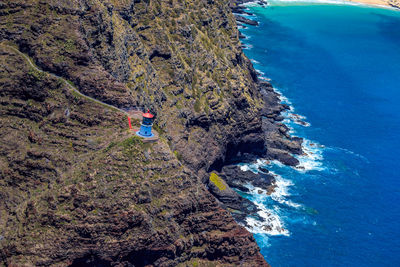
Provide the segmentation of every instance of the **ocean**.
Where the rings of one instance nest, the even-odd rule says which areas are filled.
[[[305,138],[304,148],[307,154],[299,157],[300,168],[290,168],[276,162],[266,162],[261,159],[253,164],[242,164],[242,168],[257,171],[257,166],[266,165],[276,176],[279,188],[272,195],[260,194],[256,188],[249,194],[241,194],[257,204],[263,211],[259,213],[274,225],[273,229],[264,228],[264,224],[253,218],[247,218],[252,227],[248,228],[254,235],[266,260],[273,266],[400,266],[400,158],[400,30],[400,11],[365,6],[322,3],[271,2],[266,8],[250,3],[248,8],[255,15],[249,17],[259,21],[260,26],[250,26],[240,31],[249,38],[244,40],[245,53],[251,60],[263,79],[268,79],[282,95],[282,102],[289,104],[293,109],[286,113],[285,123],[291,128],[292,134]],[[298,119],[305,121],[306,125],[301,125]]]

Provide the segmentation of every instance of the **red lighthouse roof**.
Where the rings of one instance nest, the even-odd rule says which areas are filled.
[[[149,112],[149,111],[148,109],[147,113],[143,113],[142,116],[145,118],[150,118],[150,119],[154,117],[154,115]]]

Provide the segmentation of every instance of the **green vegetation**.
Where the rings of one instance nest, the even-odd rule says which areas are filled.
[[[130,148],[137,145],[138,144],[143,144],[143,143],[140,137],[139,137],[135,135],[126,139],[121,143],[122,147],[126,148]]]
[[[39,81],[43,80],[46,76],[46,74],[42,72],[40,72],[32,68],[31,67],[28,73],[29,76],[37,81]]]
[[[209,115],[209,111],[210,107],[209,109],[209,103],[208,98],[205,98],[204,112],[208,115]]]
[[[104,151],[106,152],[110,151],[113,147],[117,145],[117,143],[113,141],[111,142],[110,143]]]
[[[69,52],[75,51],[76,49],[75,42],[73,40],[69,39],[67,39],[64,45],[65,50]]]
[[[182,160],[182,156],[179,152],[175,150],[174,152],[173,152],[176,158],[180,161]]]
[[[153,129],[158,132],[160,136],[164,134],[166,132],[156,123],[153,124]]]
[[[201,104],[200,99],[196,99],[195,103],[194,104],[194,109],[196,112],[200,112],[201,110]]]

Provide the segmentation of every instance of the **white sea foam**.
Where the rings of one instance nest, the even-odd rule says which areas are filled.
[[[250,59],[250,61],[254,64],[260,64],[260,62],[254,59]]]
[[[283,222],[280,217],[272,210],[265,207],[262,203],[256,202],[255,204],[260,210],[258,213],[259,216],[265,220],[263,221],[258,220],[253,217],[247,217],[246,220],[247,224],[246,229],[253,233],[258,233],[270,235],[279,235],[290,236],[289,230],[285,229]]]
[[[313,141],[303,138],[302,148],[304,153],[301,155],[293,155],[300,161],[298,165],[292,168],[300,172],[306,172],[314,170],[315,171],[323,171],[327,169],[323,165],[323,150],[325,146]],[[273,160],[269,162],[269,165],[273,165],[280,168],[287,167],[283,164],[277,160]],[[270,173],[274,173],[271,170]]]
[[[249,50],[251,50],[253,47],[253,45],[249,44],[245,44],[244,47],[244,49]]]
[[[289,121],[292,122],[298,125],[300,125],[304,127],[310,127],[311,125],[310,123],[306,121],[306,117],[302,115],[291,112],[285,111],[282,115],[287,118],[291,120]],[[294,110],[289,110],[292,111]]]
[[[268,197],[277,202],[294,208],[298,208],[302,206],[287,199],[286,198],[290,196],[289,187],[293,185],[292,181],[285,179],[281,176],[270,170],[269,174],[273,175],[275,179],[275,187],[273,192],[268,196],[267,193],[264,189],[247,184],[246,186],[251,194],[256,198],[257,202],[264,202],[266,197]],[[243,164],[239,165],[242,171],[251,171],[254,173],[259,173],[259,167],[265,166],[273,164],[283,167],[283,164],[275,160],[271,162],[262,159],[258,159],[255,163],[247,164]]]
[[[267,201],[267,198],[271,198],[274,201],[280,204],[285,205],[289,207],[296,208],[296,209],[302,207],[302,205],[287,199],[290,195],[289,191],[289,187],[293,185],[292,181],[285,179],[281,176],[271,171],[270,172],[275,178],[275,187],[272,193],[268,195],[267,191],[261,188],[252,186],[253,185],[247,184],[246,186],[249,190],[250,194],[256,199],[256,202],[263,202]]]
[[[241,13],[242,14],[237,14],[248,19],[255,20],[257,20],[258,16],[257,18],[257,15],[253,14],[249,14]]]
[[[290,234],[288,230],[284,228],[284,223],[279,215],[279,208],[276,204],[271,208],[267,208],[264,203],[270,202],[267,199],[271,199],[278,204],[284,205],[288,207],[297,209],[303,206],[286,198],[290,197],[289,188],[293,183],[289,180],[285,179],[281,176],[271,171],[269,173],[275,177],[275,185],[274,192],[267,194],[267,191],[261,188],[249,184],[245,185],[249,190],[249,192],[252,196],[253,203],[261,210],[257,213],[265,221],[261,221],[253,217],[246,218],[247,225],[246,228],[253,233],[261,233],[269,235],[282,235],[289,236]],[[265,160],[259,159],[254,163],[248,164],[239,164],[242,171],[251,171],[255,173],[261,172],[259,170],[259,166],[265,166],[272,163]],[[276,164],[280,164],[277,161]]]
[[[260,6],[258,3],[258,1],[254,1],[250,2],[244,3],[242,5],[246,7],[259,6]]]
[[[293,185],[292,181],[283,178],[283,177],[272,172],[269,172],[275,176],[275,184],[276,186],[273,193],[270,195],[273,200],[281,204],[283,204],[297,209],[298,208],[302,207],[302,205],[291,201],[292,200],[285,199],[290,196],[289,189],[289,187]]]
[[[289,118],[285,118],[282,122],[284,123],[289,130],[288,129],[288,133],[291,135],[294,135],[296,132],[292,126],[291,124],[293,123]]]
[[[282,104],[286,104],[290,106],[290,110],[293,111],[294,111],[294,107],[290,105],[292,105],[292,102],[286,97],[281,94],[280,94],[279,98]]]
[[[299,161],[299,165],[294,168],[297,170],[303,172],[314,170],[320,171],[325,170],[322,162],[323,158],[322,154],[324,146],[316,142],[303,138],[303,142],[302,147],[304,153],[301,155],[294,155]],[[282,116],[284,117],[283,123],[287,126],[289,130],[289,134],[293,134],[296,132],[293,126],[293,123],[305,127],[309,127],[312,125],[308,122],[304,120],[308,119],[302,115],[293,113],[294,109],[291,105],[291,110],[282,112]],[[286,100],[279,91],[282,100]]]
[[[248,217],[247,223],[253,227],[249,230],[255,233],[264,233],[270,235],[280,235],[289,236],[290,232],[286,229],[283,221],[279,215],[280,209],[277,205],[272,205],[272,208],[267,208],[264,203],[268,202],[267,197],[278,203],[284,205],[291,207],[296,209],[302,206],[284,198],[290,195],[287,188],[294,184],[290,181],[282,178],[282,177],[271,172],[276,178],[276,185],[275,192],[268,196],[266,191],[260,188],[248,185],[250,192],[255,199],[255,203],[260,210],[257,214],[264,219],[264,222],[258,220],[252,217]]]
[[[260,70],[256,68],[254,68],[260,77],[261,76],[265,76],[265,73]]]
[[[319,144],[316,142],[311,141],[307,139],[303,139],[303,142],[302,146],[304,153],[301,155],[297,155],[295,156],[299,161],[300,162],[298,166],[296,166],[296,169],[302,172],[305,172],[313,170],[321,171],[326,169],[322,166],[323,164],[323,150],[324,146]]]
[[[259,76],[261,77],[257,77],[260,79],[266,81],[271,81],[271,79],[263,76]]]
[[[243,171],[252,171],[254,173],[259,173],[259,167],[269,164],[267,163],[269,162],[263,159],[257,159],[257,161],[253,163],[247,163],[239,164],[240,169]]]
[[[286,104],[290,106],[290,110],[293,111],[294,111],[294,106],[293,108],[292,103],[287,97],[286,98],[283,94],[278,88],[274,87],[274,91],[278,94],[279,99],[282,104]]]

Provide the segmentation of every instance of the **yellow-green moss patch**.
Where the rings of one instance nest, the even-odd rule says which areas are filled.
[[[226,189],[226,186],[224,182],[217,174],[213,173],[211,173],[210,178],[209,178],[211,182],[221,190],[221,191]]]

